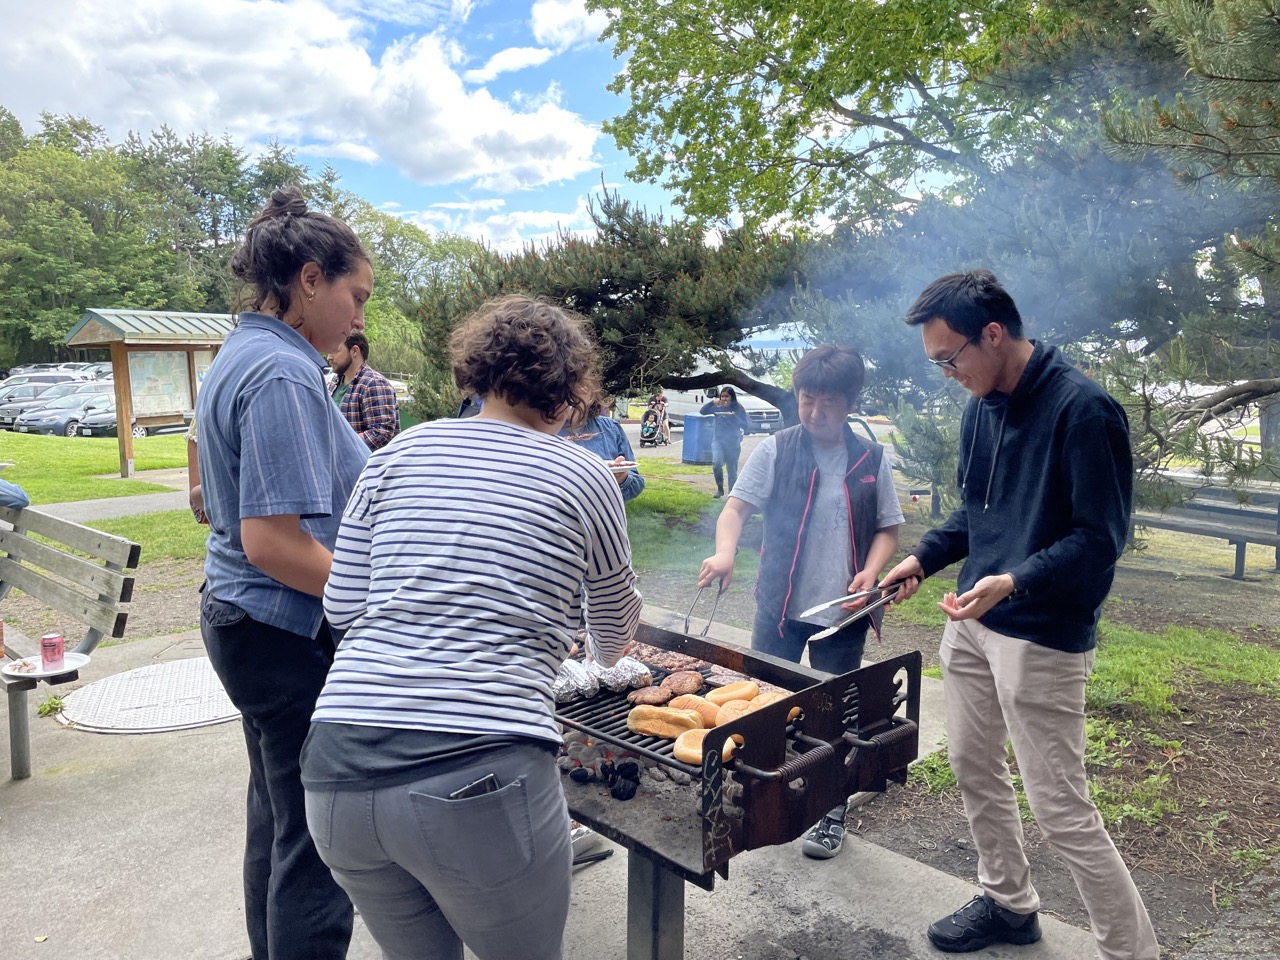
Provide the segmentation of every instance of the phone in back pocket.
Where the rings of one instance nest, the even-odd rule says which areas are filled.
[[[479,796],[499,790],[500,784],[495,774],[490,773],[448,795],[448,800],[460,800]]]

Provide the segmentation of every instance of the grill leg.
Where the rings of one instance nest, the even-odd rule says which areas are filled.
[[[631,849],[628,854],[627,960],[684,960],[684,880],[642,854]]]

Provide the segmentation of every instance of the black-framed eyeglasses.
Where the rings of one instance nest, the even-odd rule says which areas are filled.
[[[978,338],[973,338],[968,340],[963,344],[951,355],[944,359],[936,360],[932,358],[926,358],[931,363],[941,368],[954,370],[957,369],[955,362],[961,353],[970,345],[977,342]]]

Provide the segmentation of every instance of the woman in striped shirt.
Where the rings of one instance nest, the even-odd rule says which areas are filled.
[[[309,824],[321,855],[352,899],[388,958],[461,958],[463,942],[485,960],[558,960],[568,907],[571,852],[567,811],[554,759],[561,740],[550,688],[586,609],[591,656],[608,665],[618,660],[632,638],[640,613],[619,486],[599,457],[556,436],[565,420],[598,390],[595,349],[581,319],[548,303],[509,295],[486,305],[452,334],[450,348],[456,382],[464,392],[483,397],[482,413],[470,419],[438,421],[410,430],[370,458],[344,515],[324,604],[331,624],[347,631],[317,706],[302,762]]]

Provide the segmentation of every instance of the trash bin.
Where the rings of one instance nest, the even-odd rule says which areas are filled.
[[[683,418],[682,462],[694,464],[712,464],[712,445],[714,426],[714,415],[685,414]]]

